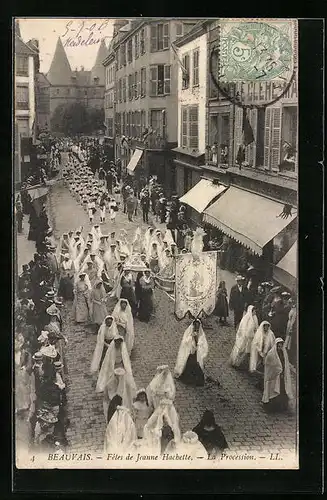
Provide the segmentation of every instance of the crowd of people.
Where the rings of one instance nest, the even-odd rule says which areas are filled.
[[[176,254],[204,250],[203,230],[192,231],[187,227],[185,210],[176,197],[168,202],[154,177],[138,194],[114,166],[110,167],[109,186],[107,176],[90,168],[88,150],[70,144],[69,160],[63,168],[63,178],[72,195],[88,214],[90,229],[76,228],[64,233],[57,244],[54,240],[44,206],[41,210],[43,221],[36,230],[37,253],[19,276],[15,350],[16,372],[16,412],[30,423],[30,443],[34,449],[63,448],[67,446],[66,431],[68,425],[65,377],[65,351],[68,343],[63,331],[60,308],[64,301],[71,304],[75,322],[90,327],[97,336],[89,371],[94,377],[95,391],[103,395],[104,416],[106,424],[104,450],[109,453],[148,450],[159,453],[187,453],[192,456],[210,456],[229,446],[212,413],[207,410],[198,425],[182,435],[177,411],[174,404],[176,390],[174,378],[187,385],[203,387],[208,379],[205,375],[205,362],[208,355],[208,344],[201,319],[195,318],[184,333],[178,352],[173,376],[167,365],[159,366],[149,386],[137,390],[130,357],[136,341],[134,321],[150,321],[155,313],[153,300],[155,288],[165,279],[174,282]],[[229,296],[224,281],[218,285],[215,313],[222,325],[227,323],[231,310],[233,311],[236,339],[230,359],[233,366],[259,376],[259,386],[263,391],[262,402],[270,409],[285,410],[292,393],[288,353],[296,324],[295,302],[288,293],[268,282],[258,283],[254,269],[249,268],[246,276],[238,276]],[[139,203],[142,207],[143,221],[147,223],[150,209],[159,222],[166,222],[165,232],[150,225],[144,234],[139,227],[130,242],[124,229],[117,236],[114,224],[117,210],[125,212],[132,221]],[[111,234],[103,234],[102,229],[108,209],[111,223]]]

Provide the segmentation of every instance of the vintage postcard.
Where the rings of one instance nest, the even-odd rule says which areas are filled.
[[[298,23],[296,19],[94,18],[17,18],[13,19],[14,200],[15,286],[15,326],[13,347],[15,462],[18,469],[298,469],[298,289],[297,285],[298,189]]]

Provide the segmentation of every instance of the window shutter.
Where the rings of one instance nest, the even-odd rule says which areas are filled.
[[[270,157],[271,135],[271,126],[272,112],[271,108],[267,108],[265,111],[265,123],[264,144],[264,167],[270,169]]]
[[[188,143],[187,145],[188,132],[187,134],[188,112],[187,107],[182,106],[182,132],[181,143],[182,147],[187,147]]]
[[[170,65],[165,65],[164,68],[164,94],[170,94],[170,87],[171,69]]]
[[[176,24],[175,22],[176,32],[176,37],[180,37],[183,36],[183,23],[181,22],[177,22]]]
[[[247,114],[249,121],[250,124],[252,128],[254,137],[254,142],[247,146],[245,152],[245,158],[246,162],[248,162],[250,166],[255,166],[256,152],[257,127],[257,109],[251,109],[253,110],[248,110]]]
[[[141,71],[138,71],[137,74],[137,98],[139,98],[141,94]]]
[[[193,86],[198,86],[199,84],[199,49],[197,49],[193,51]]]
[[[169,47],[169,23],[164,23],[163,28],[163,48],[166,49]]]
[[[272,126],[271,149],[271,170],[278,170],[278,166],[280,162],[281,137],[281,107],[272,108]]]
[[[152,66],[154,67],[150,67],[150,95],[152,96],[156,96],[157,94],[157,73],[158,71],[157,66]]]
[[[197,106],[195,107],[190,107],[189,110],[189,147],[192,149],[198,149],[198,108]]]
[[[150,51],[152,52],[156,52],[157,50],[157,27],[156,25],[152,25],[150,29]]]
[[[239,147],[242,142],[242,134],[243,136],[242,129],[243,113],[243,109],[239,107],[236,107],[235,111],[234,132],[234,163],[235,163]]]

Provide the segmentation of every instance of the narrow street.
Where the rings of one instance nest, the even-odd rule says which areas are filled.
[[[206,365],[206,374],[215,381],[219,380],[220,384],[213,382],[202,388],[190,388],[176,381],[176,395],[175,406],[179,414],[182,433],[191,429],[197,424],[206,408],[214,411],[217,423],[221,426],[231,450],[239,452],[261,450],[265,452],[294,451],[296,437],[294,432],[296,418],[295,411],[282,415],[270,415],[265,413],[261,404],[262,392],[255,387],[255,383],[249,375],[234,370],[229,364],[229,357],[235,337],[235,332],[233,326],[221,327],[214,318],[209,318],[213,328],[204,328],[210,349]],[[73,451],[102,451],[105,429],[105,424],[101,396],[95,394],[95,381],[89,374],[90,362],[96,342],[96,336],[83,326],[75,324],[71,311],[71,304],[65,304],[63,308],[64,325],[63,330],[68,339],[66,359],[68,368],[67,384],[68,408],[70,423],[67,436]],[[165,363],[173,371],[181,338],[189,322],[184,320],[179,322],[174,317],[174,301],[160,290],[155,289],[155,315],[147,325],[135,319],[135,346],[131,358],[134,377],[138,388],[146,387],[151,380],[158,365]],[[90,227],[87,214],[71,195],[68,190],[61,182],[52,186],[49,198],[50,220],[57,239],[64,232],[82,225],[85,233]],[[126,215],[119,211],[114,226],[108,222],[100,228],[106,234],[114,227],[117,233],[124,227],[130,239],[138,226],[145,230],[139,213],[134,222],[128,222]],[[226,281],[228,291],[234,282],[231,274],[224,272],[220,277]],[[232,325],[232,317],[228,323]]]

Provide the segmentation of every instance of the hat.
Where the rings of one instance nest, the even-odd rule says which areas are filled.
[[[235,279],[237,281],[241,281],[245,279],[242,275],[237,275]]]
[[[46,292],[45,297],[49,298],[53,298],[55,297],[55,293],[54,290],[50,290]]]
[[[35,361],[39,361],[43,359],[43,356],[41,352],[39,351],[37,351],[37,353],[36,351],[32,357],[33,360]]]
[[[125,374],[127,372],[122,368],[118,368],[114,369],[114,374],[118,376],[121,376]]]
[[[289,296],[290,298],[291,294],[289,292],[285,291],[280,294],[284,297],[288,297]]]
[[[37,340],[41,343],[42,343],[46,340],[48,340],[48,332],[46,331],[41,331],[41,333]]]
[[[55,304],[59,306],[63,305],[63,301],[61,297],[56,297],[55,300]]]
[[[52,304],[51,306],[46,309],[46,313],[51,316],[58,315],[60,313],[58,309],[55,305],[56,304]]]
[[[83,272],[79,274],[79,277],[86,276],[86,274],[87,273]]]
[[[52,413],[48,410],[44,409],[40,409],[37,413],[37,419],[41,420],[49,424],[54,424],[58,422],[58,418]]]
[[[95,252],[91,252],[90,255],[91,256],[96,256],[96,253]]]
[[[61,361],[57,361],[53,363],[53,365],[55,369],[59,369],[63,368],[64,365],[63,364]]]

